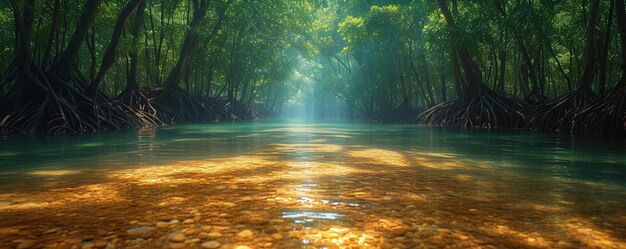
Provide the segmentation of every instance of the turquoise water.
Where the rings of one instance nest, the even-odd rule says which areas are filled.
[[[0,137],[0,168],[3,175],[37,169],[70,169],[76,167],[88,167],[135,166],[181,160],[202,159],[255,152],[263,149],[270,143],[305,143],[322,138],[333,144],[351,144],[393,149],[455,154],[459,157],[496,164],[503,170],[545,177],[556,177],[573,181],[585,181],[604,184],[612,184],[626,187],[626,145],[618,142],[549,135],[535,132],[511,130],[490,131],[481,129],[471,130],[455,128],[423,127],[404,125],[369,123],[310,123],[295,120],[201,125],[182,125],[167,127],[54,137],[28,136],[12,136]]]
[[[558,136],[519,130],[472,130],[391,124],[278,120],[240,123],[176,126],[54,137],[24,135],[0,137],[0,245],[18,246],[27,243],[63,248],[91,243],[121,247],[156,248],[182,246],[199,249],[204,241],[217,240],[224,249],[244,245],[254,248],[343,248],[354,247],[407,248],[453,246],[466,248],[501,247],[566,248],[577,247],[622,248],[626,247],[626,147],[625,143]],[[160,229],[145,235],[131,235],[128,229],[156,226]],[[188,236],[184,242],[168,242],[168,233],[182,231]],[[254,236],[241,236],[242,230],[250,230]],[[221,233],[219,237],[208,236],[209,232]]]

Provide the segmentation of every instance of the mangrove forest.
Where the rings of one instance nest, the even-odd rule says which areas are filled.
[[[373,248],[390,249],[439,248],[626,248],[626,0],[25,0],[1,0],[0,5],[0,249],[191,248],[249,249],[254,248]]]

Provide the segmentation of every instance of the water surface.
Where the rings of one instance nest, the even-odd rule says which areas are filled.
[[[78,247],[155,248],[199,248],[219,245],[223,248],[431,248],[447,246],[458,248],[510,247],[547,248],[626,248],[626,146],[622,143],[560,137],[525,131],[506,130],[492,131],[421,127],[409,125],[280,121],[210,125],[187,125],[58,137],[12,136],[0,138],[0,247],[65,248]]]

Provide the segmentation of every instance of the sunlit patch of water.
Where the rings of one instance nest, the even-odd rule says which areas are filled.
[[[51,177],[58,176],[64,176],[77,174],[81,173],[81,171],[75,170],[35,170],[37,171],[32,171],[28,173],[28,174],[36,176],[53,176]]]
[[[626,242],[621,234],[612,234],[604,229],[593,224],[598,222],[597,221],[593,221],[586,218],[573,217],[563,221],[560,225],[570,236],[577,238],[582,242],[584,246],[592,248],[626,248]],[[605,226],[608,224],[603,224],[601,225]],[[568,242],[560,242],[564,244]]]
[[[348,151],[345,155],[355,158],[359,158],[361,162],[393,166],[405,167],[410,165],[406,158],[403,154],[396,151],[387,150],[379,149],[366,149],[364,150],[356,150]]]
[[[270,144],[270,146],[273,146],[275,150],[279,151],[283,153],[295,153],[293,152],[302,153],[334,153],[339,152],[343,150],[343,146],[339,145],[331,144],[320,144],[312,143],[310,144]]]

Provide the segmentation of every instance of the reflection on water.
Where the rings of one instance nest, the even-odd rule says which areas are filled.
[[[283,216],[282,217],[286,219],[294,219],[295,224],[296,223],[303,223],[312,222],[318,219],[331,220],[335,220],[340,219],[346,215],[344,215],[339,214],[335,213],[317,212],[295,211],[286,211],[288,212],[283,212]]]
[[[518,131],[470,131],[398,125],[266,122],[218,125],[189,125],[51,138],[23,136],[0,138],[0,248],[215,248],[236,248],[243,245],[252,248],[437,248],[447,246],[459,248],[626,248],[626,155],[623,144],[611,144]]]

